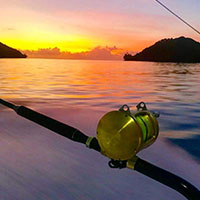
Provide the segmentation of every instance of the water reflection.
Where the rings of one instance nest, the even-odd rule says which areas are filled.
[[[124,103],[134,106],[140,101],[144,101],[151,105],[151,108],[159,110],[163,115],[161,119],[161,124],[164,130],[193,129],[198,127],[198,120],[196,117],[195,111],[199,110],[199,106],[200,98],[199,94],[200,82],[200,64],[186,64],[142,62],[106,61],[51,60],[45,59],[33,59],[17,60],[1,59],[0,71],[1,97],[19,104],[28,105],[40,108],[49,107],[53,108],[72,107],[83,107],[89,110],[93,109],[97,109],[105,112],[111,109],[118,109]],[[185,125],[188,121],[191,125]]]
[[[4,98],[11,99],[28,99],[35,102],[43,100],[51,100],[55,102],[59,105],[74,104],[78,104],[87,100],[89,106],[98,106],[98,100],[100,104],[104,101],[109,102],[111,106],[118,105],[125,101],[128,103],[133,103],[141,99],[148,102],[155,102],[200,100],[197,94],[200,83],[198,77],[200,73],[197,69],[197,64],[168,64],[163,64],[136,62],[99,61],[79,61],[57,60],[28,59],[22,61],[4,59],[1,63],[0,79],[1,83],[1,94]]]
[[[197,135],[192,137],[186,138],[170,138],[169,141],[175,144],[184,149],[196,159],[199,164],[200,164],[200,152],[199,148],[200,144],[200,135]]]
[[[166,63],[162,64],[158,64],[159,66],[155,72],[155,77],[159,78],[161,80],[159,84],[158,85],[158,89],[160,92],[159,97],[162,99],[173,101],[178,102],[176,101],[183,102],[197,102],[199,99],[198,92],[200,84],[199,76],[200,72],[198,65],[199,64],[171,64]]]

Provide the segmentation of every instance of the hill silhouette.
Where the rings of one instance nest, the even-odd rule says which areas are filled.
[[[0,42],[0,58],[26,58],[27,56],[23,54],[19,51],[10,47],[9,47],[6,45]]]
[[[200,43],[190,38],[186,38],[182,36],[182,37],[177,38],[173,39],[163,39],[157,42],[153,45],[145,49],[133,56],[129,54],[128,53],[124,55],[124,60],[127,61],[143,61],[164,62],[176,62],[191,63],[200,62]]]

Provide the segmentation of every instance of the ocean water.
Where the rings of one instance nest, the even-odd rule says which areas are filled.
[[[153,145],[139,153],[140,157],[145,159],[184,178],[200,189],[200,152],[199,148],[200,144],[200,64],[137,62],[111,61],[71,60],[37,59],[0,59],[0,97],[19,105],[24,105],[77,128],[88,135],[95,136],[97,123],[106,112],[119,109],[124,104],[128,104],[132,110],[139,102],[144,101],[149,109],[160,112],[159,122],[160,128],[160,134],[157,140]],[[83,200],[98,199],[118,200],[125,199],[149,199],[156,200],[185,199],[180,194],[136,172],[127,169],[119,170],[110,169],[107,164],[109,160],[96,152],[88,149],[84,146],[70,141],[18,116],[12,111],[0,105],[0,199],[7,200],[58,200],[70,200],[79,199]]]

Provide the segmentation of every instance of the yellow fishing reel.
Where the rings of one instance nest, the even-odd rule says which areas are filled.
[[[101,153],[106,156],[114,160],[118,160],[122,161],[131,159],[141,150],[147,147],[153,143],[156,139],[158,135],[159,131],[159,127],[157,119],[159,116],[159,114],[149,111],[143,101],[136,106],[137,110],[132,112],[127,105],[123,105],[119,110],[109,112],[102,117],[99,122],[97,128],[97,139],[101,149]]]

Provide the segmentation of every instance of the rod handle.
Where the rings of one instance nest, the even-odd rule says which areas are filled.
[[[72,127],[68,125],[58,121],[54,119],[44,115],[38,112],[32,110],[28,108],[23,106],[19,106],[16,110],[15,108],[16,113],[21,116],[34,122],[40,125],[65,137],[74,141],[76,141],[85,144],[87,140],[88,136],[87,136],[77,129]]]
[[[28,108],[23,106],[18,106],[14,108],[17,114],[36,123],[50,130],[71,140],[81,143],[86,144],[87,141],[89,137],[77,129],[47,116]],[[89,146],[88,147],[95,150],[99,152],[101,151],[100,147],[96,138],[93,138],[91,141]]]
[[[15,107],[15,105],[2,99],[0,99],[0,104],[1,104],[9,108],[14,109]]]
[[[174,189],[183,195],[189,200],[200,200],[200,191],[195,187],[191,184],[185,180],[169,172],[143,160],[139,158],[138,158],[135,164],[134,169],[135,170],[167,186],[173,189]]]

